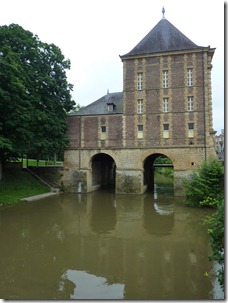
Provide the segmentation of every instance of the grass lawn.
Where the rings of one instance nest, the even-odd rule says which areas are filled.
[[[3,179],[0,183],[0,204],[11,204],[15,203],[20,202],[20,199],[27,197],[44,193],[51,191],[48,187],[41,183],[28,172],[21,169],[8,168],[3,171]]]
[[[54,161],[50,160],[39,160],[38,162],[38,166],[54,166]],[[37,160],[33,159],[28,159],[28,166],[37,166]],[[63,166],[63,162],[61,161],[56,161],[55,164],[55,166]],[[27,160],[25,159],[23,159],[23,167],[26,167],[27,163]],[[20,161],[21,163],[21,160]]]

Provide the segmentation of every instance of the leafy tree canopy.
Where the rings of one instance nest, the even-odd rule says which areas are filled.
[[[70,69],[70,61],[64,57],[60,49],[55,44],[48,44],[40,41],[38,37],[20,26],[16,24],[0,26],[0,136],[0,162],[9,159],[10,157],[25,154],[35,157],[39,160],[39,155],[57,153],[62,150],[67,144],[67,139],[66,135],[67,125],[65,119],[66,113],[74,109],[75,103],[72,99],[71,92],[73,88],[72,84],[67,83],[66,70]]]

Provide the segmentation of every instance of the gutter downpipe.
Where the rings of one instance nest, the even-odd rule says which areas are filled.
[[[81,132],[81,114],[80,116],[80,130],[79,128],[80,133],[80,137],[79,150],[79,169],[81,169],[81,135],[82,137]]]
[[[204,49],[202,49],[202,60],[203,76],[203,98],[204,114],[204,140],[205,156],[205,161],[207,160],[207,156],[206,143],[206,113],[205,96],[205,72],[204,55]]]

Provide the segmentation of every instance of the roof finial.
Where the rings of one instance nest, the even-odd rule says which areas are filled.
[[[163,19],[165,18],[165,12],[164,5],[162,9]]]

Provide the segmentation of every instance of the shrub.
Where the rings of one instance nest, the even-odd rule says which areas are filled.
[[[183,181],[183,185],[186,191],[187,203],[194,206],[209,205],[211,206],[209,200],[208,200],[208,204],[204,203],[205,204],[200,204],[201,201],[205,201],[205,199],[215,199],[222,193],[224,189],[223,182],[224,173],[224,169],[221,163],[216,159],[204,162],[195,170],[190,174],[189,178],[187,178]]]
[[[210,216],[207,217],[204,222],[208,225],[209,242],[212,249],[212,252],[210,256],[209,254],[209,260],[212,261],[216,261],[220,266],[216,274],[216,276],[221,287],[224,291],[224,197],[220,195],[220,198],[212,200],[214,199],[211,199],[210,203],[217,207],[216,212]],[[205,201],[201,203],[204,205]]]

